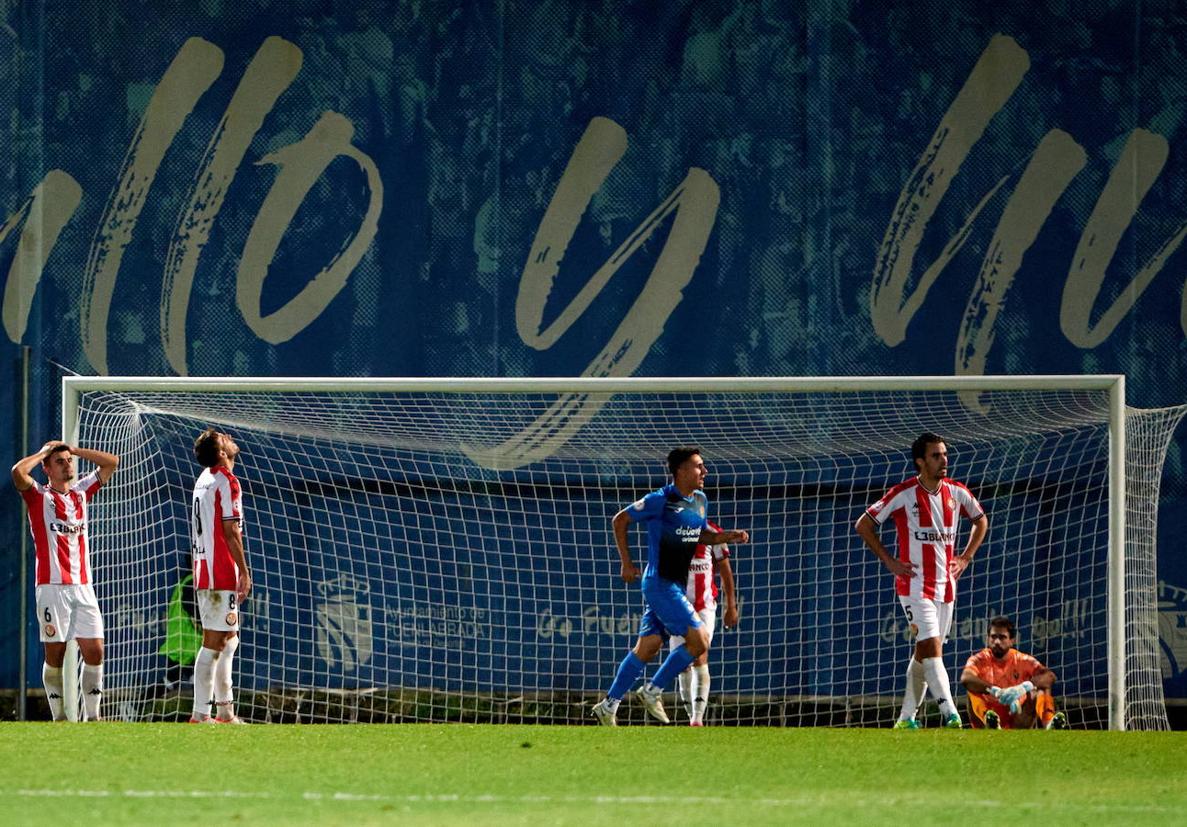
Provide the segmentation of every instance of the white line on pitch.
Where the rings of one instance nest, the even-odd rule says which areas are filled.
[[[309,791],[288,796],[265,792],[222,790],[77,790],[42,788],[37,789],[22,788],[15,790],[0,790],[0,797],[38,798],[137,798],[194,799],[260,799],[277,800],[296,797],[309,801],[403,803],[576,804],[647,805],[756,805],[776,808],[830,806],[836,803],[827,795],[809,795],[793,798],[732,798],[712,796],[628,795],[556,795],[528,794],[517,796],[482,794],[427,793],[399,795]],[[1038,812],[1071,811],[1107,813],[1176,813],[1184,811],[1182,807],[1153,804],[1127,804],[1063,802],[1026,802],[989,799],[971,799],[962,802],[962,806],[970,808],[1028,810]],[[933,801],[931,797],[923,795],[892,795],[868,800],[846,794],[841,796],[848,805],[860,808],[873,807],[883,808],[895,804],[917,804]]]

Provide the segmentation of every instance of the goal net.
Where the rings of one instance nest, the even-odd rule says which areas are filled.
[[[107,625],[106,716],[133,720],[188,718],[196,635],[190,573],[190,495],[199,468],[192,455],[193,438],[210,424],[233,435],[243,450],[235,470],[245,495],[245,543],[255,589],[242,608],[242,640],[234,667],[238,714],[251,721],[399,722],[403,721],[586,722],[634,639],[644,606],[638,586],[622,583],[609,521],[619,509],[669,481],[664,457],[674,445],[699,445],[709,469],[710,516],[726,528],[746,528],[753,542],[733,550],[742,622],[712,639],[709,724],[888,725],[897,712],[911,641],[890,576],[858,539],[853,523],[887,488],[913,475],[909,446],[920,431],[935,431],[948,443],[951,475],[971,487],[991,518],[987,541],[961,580],[945,661],[955,685],[966,658],[983,645],[988,618],[1008,614],[1019,629],[1018,644],[1057,672],[1056,699],[1076,727],[1166,728],[1159,664],[1155,559],[1157,499],[1163,458],[1184,408],[1127,412],[1119,429],[1118,377],[763,380],[166,380],[71,377],[64,383],[64,434],[122,457],[122,465],[92,506],[95,583]],[[619,718],[641,723],[645,717],[634,701],[623,704]],[[645,561],[645,533],[633,527],[634,561]]]

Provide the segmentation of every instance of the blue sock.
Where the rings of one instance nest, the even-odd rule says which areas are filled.
[[[620,664],[613,682],[607,693],[608,697],[618,700],[622,699],[643,671],[645,663],[637,657],[632,649]]]
[[[665,691],[676,677],[695,661],[695,657],[683,646],[677,646],[668,656],[651,680],[652,684]]]

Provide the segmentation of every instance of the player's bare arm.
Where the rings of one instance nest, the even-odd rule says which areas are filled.
[[[983,514],[973,521],[970,537],[965,549],[960,555],[954,556],[949,565],[949,571],[953,581],[956,581],[972,561],[974,556],[981,545],[987,533],[988,527],[988,517]]]
[[[97,466],[97,471],[101,482],[106,483],[112,476],[120,461],[118,456],[108,452],[82,447],[71,446],[69,450],[72,454]]]
[[[64,446],[68,453],[97,465],[100,481],[106,484],[118,465],[119,459],[116,455],[92,449],[70,446],[60,441],[54,440],[45,444],[35,453],[18,461],[12,468],[11,473],[14,485],[18,491],[28,490],[34,483],[31,473],[36,466],[43,463],[52,452]]]
[[[913,563],[894,557],[887,551],[877,534],[875,521],[863,512],[855,524],[855,530],[867,546],[892,574],[903,577],[915,577],[915,567]]]
[[[734,578],[729,558],[724,558],[716,563],[721,580],[725,606],[723,616],[723,625],[727,628],[737,627],[740,617],[740,612],[737,604]]]
[[[633,583],[640,577],[639,572],[632,559],[628,537],[628,529],[633,521],[625,508],[613,516],[612,525],[616,546],[620,556],[621,564],[621,579],[628,583]]]
[[[706,528],[701,533],[697,543],[704,545],[737,544],[749,543],[749,535],[747,531],[742,530],[723,531],[719,532]]]
[[[240,523],[237,518],[223,520],[222,525],[223,536],[227,543],[229,553],[237,565],[239,572],[238,582],[236,587],[237,595],[241,602],[251,592],[251,580],[245,557]]]
[[[977,672],[972,669],[966,667],[961,673],[960,680],[966,691],[972,694],[983,694],[989,691],[993,686],[981,679]]]
[[[1045,668],[1032,675],[1029,679],[1036,689],[1041,690],[1051,690],[1056,681],[1056,674],[1050,669]]]
[[[12,466],[11,475],[14,485],[18,491],[25,491],[32,487],[34,483],[31,473],[34,468],[41,463],[51,450],[61,443],[57,441],[49,441],[36,452],[19,460]]]

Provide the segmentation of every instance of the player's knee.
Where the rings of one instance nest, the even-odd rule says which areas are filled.
[[[45,663],[51,668],[60,668],[64,665],[65,646],[57,646],[51,647],[47,646],[45,650]]]
[[[927,658],[938,657],[942,656],[942,640],[938,637],[933,637],[917,641],[915,649],[916,653],[916,659],[921,662]]]
[[[685,646],[688,651],[694,658],[698,658],[707,651],[707,639],[703,628],[690,628],[685,641]]]
[[[92,641],[86,644],[80,642],[79,651],[84,663],[93,666],[97,666],[102,664],[104,659],[104,649],[101,641]]]
[[[640,660],[646,662],[651,660],[660,650],[663,644],[662,637],[651,635],[639,639],[633,651]]]
[[[228,637],[228,633],[216,630],[204,630],[202,646],[216,652],[222,652]]]

